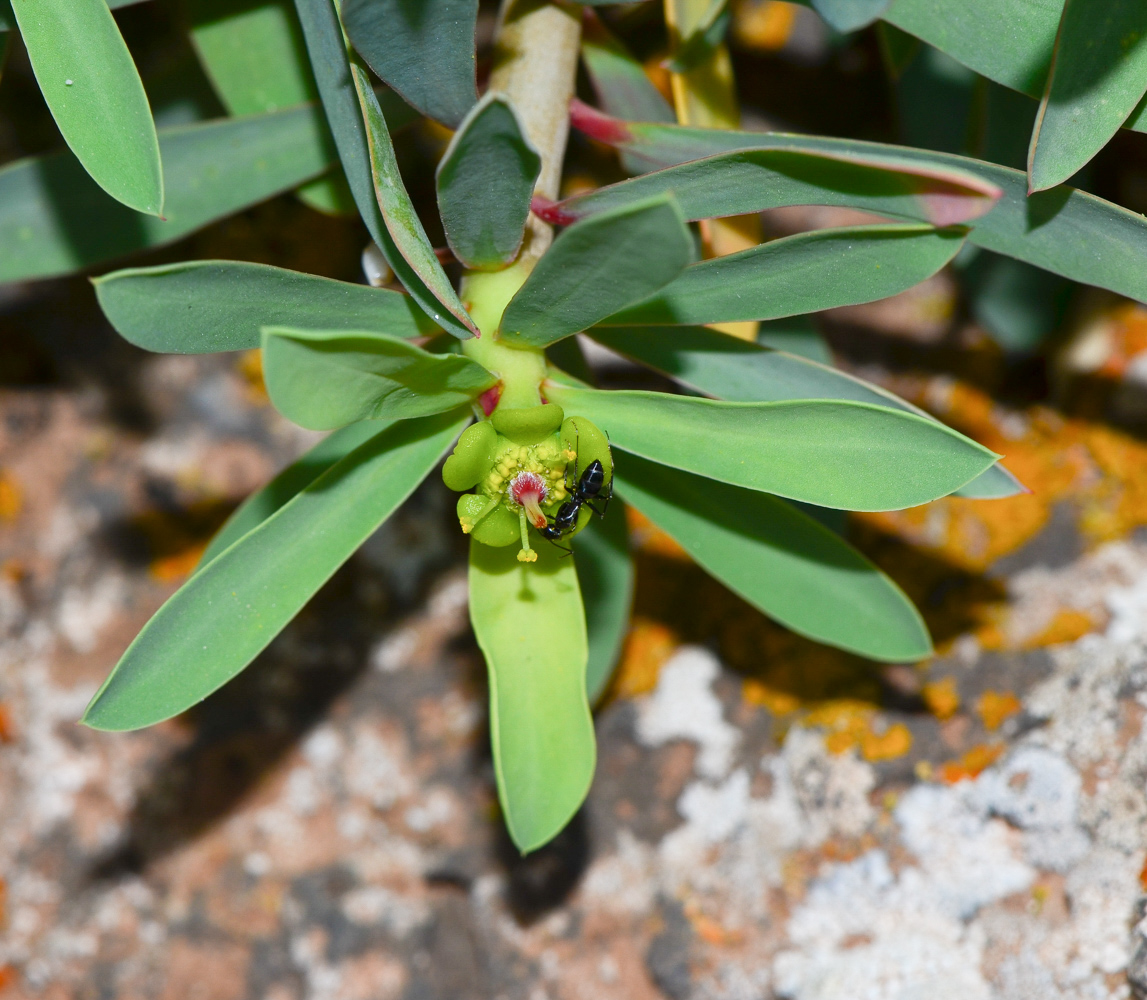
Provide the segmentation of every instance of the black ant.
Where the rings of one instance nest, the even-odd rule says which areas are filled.
[[[572,554],[572,548],[557,544],[559,540],[573,532],[577,526],[580,510],[583,505],[587,507],[600,517],[604,517],[605,509],[598,510],[591,501],[597,498],[601,492],[604,484],[605,475],[602,463],[595,458],[583,471],[574,488],[570,499],[561,505],[552,523],[538,530],[541,535],[568,554]],[[603,498],[607,509],[612,496],[612,480],[608,492]]]

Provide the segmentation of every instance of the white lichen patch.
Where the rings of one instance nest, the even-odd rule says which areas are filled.
[[[731,766],[734,752],[740,740],[740,732],[724,719],[722,704],[710,687],[720,671],[719,660],[701,647],[687,646],[681,648],[661,669],[656,690],[638,706],[637,736],[645,746],[655,747],[677,739],[691,740],[699,746],[699,754],[695,769],[699,775],[710,780],[724,778]]]

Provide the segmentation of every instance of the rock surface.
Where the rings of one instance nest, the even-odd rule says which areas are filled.
[[[742,605],[641,524],[637,617],[613,696],[599,714],[600,768],[588,805],[552,846],[520,859],[498,822],[487,743],[483,666],[467,625],[463,541],[450,521],[451,497],[430,480],[247,672],[187,715],[144,732],[107,735],[75,725],[83,707],[134,633],[184,576],[227,510],[312,440],[268,410],[248,360],[130,356],[130,373],[103,385],[2,390],[0,405],[0,997],[14,998],[596,1000],[1103,1000],[1147,995],[1147,924],[1141,886],[1147,813],[1147,545],[1123,503],[1143,474],[1103,467],[1099,445],[1044,412],[996,409],[983,417],[1035,471],[1073,461],[1063,487],[1009,510],[1003,525],[964,500],[854,526],[860,542],[921,600],[942,652],[925,667],[881,668],[798,641]],[[912,384],[942,412],[961,385],[934,379]],[[1082,515],[1102,502],[1120,513],[1119,528],[1097,534]],[[132,393],[140,420],[119,419],[108,401],[110,383]]]

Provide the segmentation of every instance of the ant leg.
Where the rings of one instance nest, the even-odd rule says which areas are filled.
[[[560,545],[555,539],[546,539],[549,540],[551,545],[561,550],[565,554],[560,558],[564,558],[573,554],[572,546],[566,546]]]

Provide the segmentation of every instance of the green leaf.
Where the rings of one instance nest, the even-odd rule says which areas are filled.
[[[674,110],[650,80],[642,66],[604,26],[596,14],[586,14],[583,27],[581,55],[588,74],[600,102],[609,114],[628,120],[671,123],[676,121]]]
[[[812,5],[827,23],[839,32],[851,32],[867,26],[880,18],[890,4],[892,0],[812,0]]]
[[[1019,171],[959,156],[856,141],[770,133],[741,132],[615,121],[577,102],[571,106],[572,122],[591,137],[665,166],[736,150],[793,147],[875,155],[890,154],[924,164],[940,163],[973,173],[1004,192],[993,210],[970,223],[969,242],[987,249],[1019,259],[1073,280],[1095,285],[1147,303],[1147,271],[1139,263],[1147,252],[1147,221],[1144,217],[1086,193],[1063,186],[1027,197],[1025,175]],[[976,4],[962,4],[962,9],[973,10]]]
[[[608,434],[612,446],[670,466],[729,483],[821,506],[852,510],[889,510],[917,506],[953,492],[986,470],[1000,456],[939,423],[888,407],[849,401],[802,400],[759,403],[736,403],[642,391],[605,391],[578,389],[550,382],[546,386],[546,397],[562,406],[567,415],[585,415]]]
[[[679,276],[693,255],[692,238],[672,197],[663,197],[600,213],[563,231],[540,260],[504,311],[499,336],[508,343],[542,347],[593,325],[624,306],[642,299]]]
[[[436,171],[438,206],[448,242],[456,258],[470,269],[495,269],[513,261],[521,245],[534,186],[540,171],[541,158],[526,136],[510,102],[501,94],[489,93],[473,108],[455,133]]]
[[[262,488],[251,494],[232,514],[212,539],[199,560],[196,571],[204,567],[223,551],[265,521],[335,464],[372,438],[382,433],[393,422],[375,421],[363,421],[336,430],[283,470]]]
[[[809,316],[795,316],[764,322],[759,325],[756,341],[760,345],[830,366],[833,364],[832,353],[820,332]]]
[[[0,33],[6,32],[17,27],[16,20],[11,7],[10,0],[0,0]],[[109,8],[114,9],[139,3],[144,0],[107,0]]]
[[[296,0],[296,9],[302,26],[315,79],[346,177],[359,212],[371,236],[392,270],[418,304],[438,325],[459,337],[469,337],[469,328],[454,319],[396,245],[375,194],[371,144],[364,119],[367,99],[360,97],[357,78],[352,74],[350,57],[333,0]],[[406,196],[402,187],[402,194],[394,193],[396,201]],[[373,104],[382,119],[376,99]],[[367,83],[366,88],[373,99],[373,92]]]
[[[978,0],[974,4],[963,0],[896,0],[884,16],[891,23],[946,53],[988,79],[1037,99],[1043,95],[1063,9],[1062,0]],[[1127,129],[1147,132],[1147,102],[1141,102],[1124,124]]]
[[[139,74],[105,0],[14,0],[13,9],[37,82],[65,141],[96,183],[113,198],[140,212],[159,216],[164,205],[164,178],[155,126]]]
[[[83,722],[96,729],[119,731],[144,727],[171,717],[191,707],[231,679],[255,658],[371,533],[415,490],[471,417],[456,413],[397,424],[372,437],[201,569],[161,607],[135,639],[87,708]]]
[[[896,0],[884,16],[888,22],[947,53],[960,62],[988,78],[1036,97],[1042,92],[1062,8],[1062,0],[981,0],[975,4],[962,0]]]
[[[971,172],[940,163],[924,165],[901,156],[791,148],[775,148],[726,153],[673,166],[572,197],[542,211],[543,218],[563,224],[671,192],[689,221],[746,214],[786,205],[839,205],[946,226],[978,218],[991,211],[1002,191]]]
[[[672,73],[687,73],[696,68],[711,57],[716,49],[724,42],[732,16],[729,0],[710,0],[709,6],[696,23],[688,37],[682,40],[672,58],[663,65]]]
[[[674,110],[646,74],[643,67],[605,27],[594,11],[585,10],[583,18],[581,58],[600,103],[611,115],[628,120],[672,123],[677,120]],[[639,174],[651,169],[651,165],[628,154],[621,154],[622,168],[629,174]]]
[[[979,249],[969,261],[957,263],[971,315],[1005,351],[1022,354],[1037,351],[1052,335],[1066,316],[1073,286],[1065,279],[1022,262]]]
[[[605,318],[605,324],[703,324],[743,320],[764,320],[878,300],[902,292],[933,275],[953,258],[960,248],[966,231],[909,224],[865,226],[820,230],[776,240],[747,250],[691,265],[680,277],[646,300]]]
[[[290,0],[194,0],[183,0],[190,23],[190,38],[198,56],[228,114],[235,116],[262,113],[317,100],[318,94],[311,74],[301,31]]]
[[[429,314],[445,330],[461,339],[467,339],[478,332],[436,256],[401,178],[392,141],[385,119],[366,72],[356,63],[351,62],[350,68],[365,122],[371,172],[376,199],[391,238],[405,261],[435,298],[440,307]]]
[[[457,127],[477,98],[475,78],[475,35],[479,0],[343,0],[342,16],[346,32],[355,48],[372,70],[412,105],[426,115],[451,127]]]
[[[469,575],[470,615],[477,640],[487,662],[490,692],[490,730],[498,792],[509,833],[523,854],[547,843],[568,823],[587,795],[595,768],[596,744],[586,691],[587,640],[585,619],[575,563],[549,544],[539,548],[536,563],[518,563],[513,547],[495,548],[471,542]]]
[[[588,662],[586,674],[586,688],[590,705],[598,701],[612,677],[626,635],[633,595],[635,571],[629,549],[625,506],[615,498],[605,518],[595,518],[576,536],[575,555],[578,579],[584,603],[588,637]]]
[[[470,359],[457,354],[433,354],[399,338],[362,331],[332,330],[305,330],[263,326],[263,372],[269,396],[276,408],[291,420],[308,429],[328,430],[363,420],[416,418],[450,410],[469,402],[496,383],[498,378]]]
[[[917,56],[920,49],[920,40],[882,20],[877,26],[877,36],[885,67],[893,81],[899,81],[900,77]]]
[[[176,240],[208,224],[292,188],[327,169],[332,162],[323,137],[326,130],[319,108],[301,107],[271,114],[165,129],[159,134],[166,175],[165,220],[137,214],[109,198],[90,180],[74,157],[66,152],[20,160],[0,169],[0,282],[52,277]]]
[[[850,400],[898,409],[938,423],[931,415],[882,388],[820,363],[735,338],[706,327],[598,327],[587,332],[594,340],[693,389],[715,398],[743,402],[824,399]],[[959,495],[984,499],[1005,497],[1024,492],[1023,486],[1005,469],[996,463],[958,491]]]
[[[1104,0],[1100,11],[1089,0],[1065,0],[1050,71],[1032,136],[1028,160],[1030,190],[1044,190],[1064,182],[1084,166],[1116,133],[1147,92],[1147,6],[1140,0]]]
[[[915,607],[897,585],[843,539],[788,503],[772,496],[703,478],[623,453],[616,466],[617,488],[627,501],[676,540],[700,566],[765,614],[803,636],[877,660],[900,662],[919,660],[932,652],[928,631]]]
[[[429,335],[435,328],[409,297],[398,292],[358,285],[256,263],[206,260],[119,271],[93,280],[100,306],[115,329],[130,342],[151,351],[170,353],[203,353],[249,349],[260,346],[260,328],[269,325],[367,331],[405,338]]]
[[[263,113],[318,100],[319,96],[310,69],[304,41],[291,0],[243,0],[237,5],[234,0],[184,0],[191,26],[190,37],[200,61],[229,116]],[[297,193],[306,203],[321,211],[342,215],[355,210],[345,179],[337,172],[332,176],[320,178],[301,187]]]

